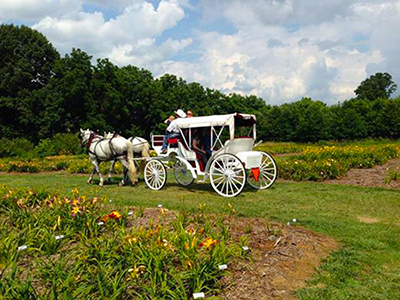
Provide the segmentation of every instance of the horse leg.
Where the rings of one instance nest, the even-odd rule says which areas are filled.
[[[127,175],[129,168],[129,164],[127,160],[122,158],[119,160],[124,167],[124,179],[127,180],[128,175]],[[137,175],[136,176],[136,177],[133,182],[133,184],[136,184],[138,182]]]
[[[112,160],[110,165],[110,169],[108,175],[107,181],[111,182],[109,181],[111,181],[111,176],[112,178],[111,174],[114,174],[114,169],[116,161],[117,160]]]
[[[92,182],[95,170],[95,167],[93,167],[93,169],[89,178],[87,181],[88,185],[89,184]]]
[[[119,184],[119,186],[124,186],[127,181],[128,177],[127,172],[128,174],[128,169],[124,167],[123,174],[123,178]]]
[[[103,186],[104,180],[100,171],[99,164],[100,163],[96,160],[93,160],[92,162],[99,176],[100,180],[99,186]]]

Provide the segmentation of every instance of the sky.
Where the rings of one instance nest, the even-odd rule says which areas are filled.
[[[118,66],[132,65],[150,70],[156,78],[166,73],[178,75],[188,82],[198,82],[204,86],[226,93],[239,93],[243,95],[256,95],[262,98],[269,104],[278,105],[299,100],[304,96],[331,104],[354,97],[354,91],[363,80],[378,72],[388,72],[400,88],[400,0],[149,0],[0,0],[0,23],[29,26],[43,33],[62,55],[70,53],[73,48],[79,48],[93,56],[94,62],[98,58],[108,58]]]

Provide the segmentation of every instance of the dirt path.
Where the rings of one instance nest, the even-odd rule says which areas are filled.
[[[323,183],[334,184],[345,184],[363,186],[380,187],[389,188],[400,189],[400,178],[396,180],[391,180],[389,183],[390,172],[397,172],[400,176],[400,157],[389,161],[383,165],[377,166],[371,169],[352,169],[347,172],[346,176],[339,179],[331,180],[324,181]]]
[[[311,278],[322,259],[328,256],[330,252],[338,248],[337,242],[333,239],[297,226],[287,226],[257,218],[234,218],[226,220],[236,238],[246,236],[249,241],[250,254],[251,260],[233,262],[228,264],[231,275],[223,278],[223,299],[296,299],[294,292],[305,286],[307,279]],[[248,224],[251,224],[251,233],[247,232]]]

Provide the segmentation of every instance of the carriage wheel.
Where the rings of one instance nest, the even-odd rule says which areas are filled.
[[[194,182],[195,178],[193,177],[191,172],[187,167],[185,163],[179,160],[176,160],[175,164],[173,167],[173,173],[176,180],[180,185],[184,186],[188,186]]]
[[[214,159],[211,164],[210,169],[210,178],[211,184],[214,190],[220,195],[226,197],[234,197],[240,194],[243,190],[245,186],[246,180],[246,172],[244,167],[242,163],[236,156],[229,154],[222,154]]]
[[[254,170],[247,170],[247,181],[250,186],[255,189],[266,189],[270,187],[275,181],[277,177],[277,169],[276,164],[273,158],[268,154],[262,151],[261,164],[258,170],[258,177],[256,174],[257,180],[256,179]]]
[[[149,160],[144,169],[144,177],[146,184],[150,189],[155,190],[159,190],[163,188],[166,182],[167,178],[167,173],[165,167],[161,161],[154,159],[150,161]]]

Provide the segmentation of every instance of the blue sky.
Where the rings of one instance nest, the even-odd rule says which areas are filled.
[[[400,28],[400,0],[218,0],[12,0],[0,0],[0,23],[24,24],[41,31],[63,55],[70,52],[73,47],[80,48],[96,58],[108,58],[120,67],[129,64],[150,70],[156,78],[166,73],[174,74],[190,82],[198,82],[205,86],[227,93],[255,94],[271,104],[278,104],[295,101],[305,96],[331,104],[354,97],[354,91],[361,81],[378,72],[389,72],[400,86],[400,32],[394,28]]]

